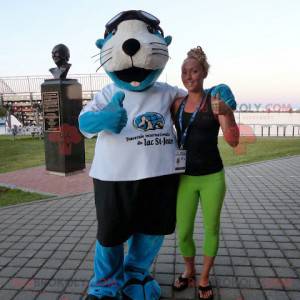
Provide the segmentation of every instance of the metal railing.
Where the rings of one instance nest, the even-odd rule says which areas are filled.
[[[240,134],[241,136],[250,137],[300,137],[300,124],[253,124],[241,123],[243,124],[239,124],[240,130]],[[222,130],[220,130],[218,135],[222,136],[223,135]]]
[[[34,121],[33,113],[37,109],[33,109],[36,105],[40,105],[41,101],[41,85],[45,79],[51,79],[52,75],[41,75],[39,76],[27,76],[5,77],[0,77],[0,105],[3,105],[9,109],[11,113],[21,121],[23,125]],[[83,103],[93,98],[94,94],[111,82],[110,78],[105,74],[70,74],[67,78],[77,79],[82,86],[82,95]]]
[[[296,137],[294,136],[300,137],[300,124],[243,124],[251,127],[253,131],[253,134],[257,136],[262,136],[262,137],[266,136],[271,137],[284,137],[289,136]]]
[[[35,94],[40,93],[40,87],[45,79],[52,79],[51,75],[41,75],[39,76],[27,76],[5,77],[0,77],[0,94],[4,95],[15,94]],[[111,82],[110,78],[105,74],[70,74],[67,78],[77,79],[81,83],[83,92],[93,93],[102,89],[106,85]]]

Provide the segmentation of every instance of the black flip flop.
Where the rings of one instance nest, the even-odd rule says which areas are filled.
[[[184,278],[181,274],[176,281],[180,282],[179,283],[179,286],[176,286],[174,282],[173,284],[172,287],[175,291],[182,291],[191,286],[193,286],[192,283],[195,283],[195,276],[185,277]]]
[[[199,284],[198,289],[198,299],[201,300],[212,300],[214,298],[213,291],[211,284],[210,283],[206,286],[200,286]],[[201,297],[199,291],[204,292],[208,291],[212,291],[212,294],[207,298]]]

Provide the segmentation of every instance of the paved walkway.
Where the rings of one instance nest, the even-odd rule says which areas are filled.
[[[88,175],[90,165],[88,164],[86,169],[78,172],[74,175],[70,176],[65,176],[50,174],[47,170],[46,172],[45,166],[41,166],[32,168],[28,168],[21,170],[5,173],[0,174],[0,186],[7,186],[15,188],[20,188],[24,190],[46,194],[60,196],[72,195],[85,193],[93,191],[92,179]]]
[[[226,169],[228,189],[222,213],[222,224],[220,246],[211,278],[216,299],[227,300],[300,299],[300,156]],[[75,196],[59,197],[51,200],[0,209],[0,300],[55,299],[66,300],[81,299],[92,273],[92,263],[96,229],[95,213],[92,192]],[[153,273],[162,286],[163,299],[196,299],[196,289],[192,288],[180,293],[174,293],[170,285],[183,269],[183,262],[178,251],[175,235],[169,235],[166,239],[153,268]],[[201,213],[197,217],[195,237],[199,249],[197,258],[198,270],[201,270],[201,252],[202,236]]]

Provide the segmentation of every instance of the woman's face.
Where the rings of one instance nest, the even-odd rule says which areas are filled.
[[[195,59],[191,58],[187,58],[184,62],[182,66],[181,78],[184,85],[188,92],[198,92],[202,90],[203,88],[203,81],[206,76],[205,75],[202,67],[199,62]]]

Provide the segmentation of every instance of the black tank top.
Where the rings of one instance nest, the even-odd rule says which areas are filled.
[[[195,176],[212,174],[220,171],[223,169],[223,165],[218,148],[218,136],[220,125],[218,120],[214,115],[211,108],[211,98],[208,94],[203,108],[197,113],[193,123],[189,127],[184,147],[183,148],[187,150],[186,165],[186,169],[185,174]],[[178,144],[180,147],[182,134],[180,130],[179,121],[179,114],[181,107],[180,106],[176,114],[175,124],[178,140]],[[183,112],[183,122],[182,131],[188,126],[192,113]]]

